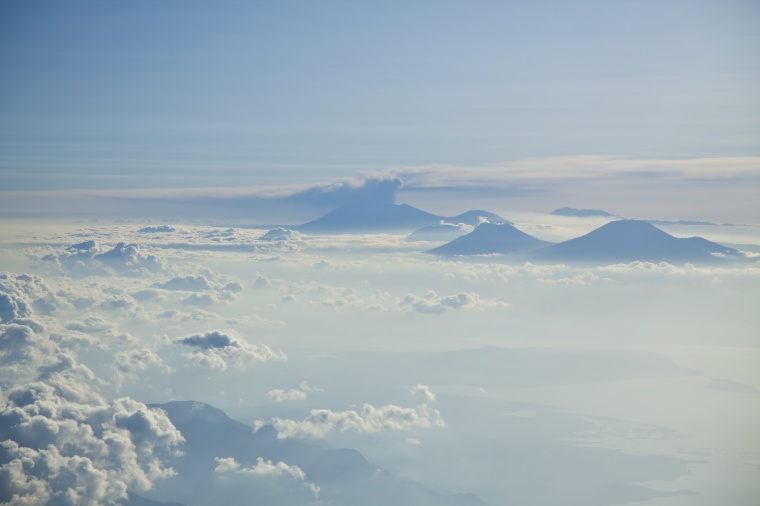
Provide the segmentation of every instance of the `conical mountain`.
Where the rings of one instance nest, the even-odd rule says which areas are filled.
[[[531,261],[546,262],[589,263],[596,262],[630,262],[637,261],[678,263],[693,262],[704,263],[720,261],[720,256],[742,258],[737,251],[701,238],[678,239],[645,221],[637,220],[617,220],[602,226],[583,236],[548,247],[536,253],[531,257]]]
[[[482,223],[473,231],[446,244],[428,251],[430,253],[443,256],[464,255],[500,254],[523,254],[550,245],[551,243],[538,239],[521,231],[509,224]]]
[[[347,233],[412,231],[423,227],[437,224],[444,218],[418,209],[406,204],[397,204],[365,201],[347,204],[315,220],[296,227],[296,230],[309,233]]]

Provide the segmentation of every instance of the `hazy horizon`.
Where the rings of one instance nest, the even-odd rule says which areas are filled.
[[[99,504],[204,506],[209,504],[463,506],[640,504],[650,506],[755,505],[760,497],[760,203],[760,3],[749,1],[416,1],[148,2],[111,3],[80,1],[3,2],[0,15],[0,504]],[[590,216],[552,213],[560,208],[601,210]]]

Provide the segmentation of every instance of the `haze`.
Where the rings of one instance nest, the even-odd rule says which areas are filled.
[[[760,7],[752,1],[404,2],[3,2],[0,14],[0,504],[208,505],[212,504],[461,506],[642,504],[654,506],[755,505],[760,497],[760,204]]]

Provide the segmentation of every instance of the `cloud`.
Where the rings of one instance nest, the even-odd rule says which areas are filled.
[[[371,433],[394,431],[403,431],[419,428],[439,428],[444,427],[445,423],[438,410],[429,408],[425,403],[412,408],[389,405],[378,407],[365,403],[360,411],[353,410],[335,411],[328,409],[314,409],[302,422],[288,419],[274,418],[271,423],[277,430],[279,438],[299,437],[312,438],[322,438],[332,431],[346,432]],[[264,425],[260,420],[257,425]]]
[[[426,401],[434,402],[438,399],[436,396],[428,386],[421,384],[417,384],[409,390],[410,395],[414,396],[418,396],[422,397]]]
[[[32,251],[28,254],[37,261],[47,266],[51,266],[61,272],[71,273],[84,275],[97,274],[111,275],[115,274],[130,275],[144,275],[150,272],[158,272],[164,270],[166,263],[154,254],[144,253],[139,245],[119,242],[110,248],[102,247],[92,239],[65,248],[55,247],[49,247],[36,251]]]
[[[137,218],[154,218],[158,216],[179,215],[192,218],[232,218],[239,220],[241,216],[257,217],[261,220],[277,215],[289,221],[303,222],[348,203],[363,201],[393,203],[399,190],[404,184],[396,176],[374,175],[360,175],[328,182],[312,184],[250,187],[102,190],[23,191],[4,192],[4,198],[0,200],[0,215],[24,216],[61,215],[64,209],[67,216]],[[159,227],[143,227],[142,235],[172,233]],[[34,207],[23,204],[32,201],[42,204]]]
[[[262,241],[292,241],[301,239],[301,235],[299,232],[280,227],[270,230],[259,237],[258,239]]]
[[[53,314],[60,309],[67,308],[71,306],[66,300],[53,291],[41,277],[35,275],[0,272],[0,322],[8,322],[18,318],[24,318],[29,316],[33,310],[39,313],[48,315]]]
[[[187,275],[185,276],[177,276],[163,283],[154,283],[154,287],[172,291],[176,290],[183,291],[202,291],[211,289],[212,285],[206,277],[202,275]]]
[[[176,231],[176,228],[166,225],[160,226],[152,226],[140,228],[137,232],[145,234],[166,233],[172,233]]]
[[[148,490],[154,481],[172,475],[175,471],[164,463],[183,441],[182,436],[162,411],[151,408],[126,396],[107,403],[96,388],[101,382],[88,367],[78,362],[74,354],[49,337],[42,326],[16,319],[13,323],[0,325],[1,358],[0,395],[0,502],[19,504],[99,504],[116,502],[125,499],[128,488],[139,491]]]
[[[217,464],[213,472],[219,474],[229,474],[239,476],[251,476],[272,479],[284,477],[292,478],[300,482],[312,492],[316,498],[319,492],[319,487],[312,483],[306,481],[306,475],[300,467],[289,465],[282,461],[275,463],[269,460],[265,460],[261,457],[258,457],[256,462],[253,466],[245,467],[241,466],[234,458],[224,458],[216,457],[215,460]]]
[[[178,322],[186,322],[193,321],[202,322],[214,320],[219,318],[219,315],[199,309],[196,309],[189,312],[185,312],[175,309],[169,309],[161,311],[144,312],[139,315],[145,319],[164,320],[177,323]]]
[[[281,350],[275,351],[264,345],[251,344],[239,338],[232,332],[215,330],[203,333],[190,335],[173,339],[174,344],[187,346],[199,350],[184,355],[195,365],[212,370],[225,370],[231,364],[241,368],[254,363],[262,363],[270,361],[279,361],[288,359]]]
[[[134,349],[119,351],[114,356],[115,367],[122,373],[132,373],[138,371],[145,371],[150,365],[164,366],[163,362],[159,356],[152,350],[147,348]]]
[[[307,398],[307,394],[313,392],[322,392],[322,389],[308,385],[306,381],[299,382],[299,388],[287,390],[281,389],[274,389],[267,392],[266,397],[271,400],[279,403],[293,401],[303,400]]]
[[[35,325],[16,323],[0,324],[0,367],[2,367],[2,378],[7,384],[13,377],[17,381],[21,379],[29,379],[38,368],[51,363],[53,355],[59,351],[58,346],[45,335],[36,331]]]
[[[690,180],[695,181],[757,178],[760,174],[760,157],[735,157],[684,159],[629,159],[607,156],[583,155],[575,156],[525,159],[513,161],[490,167],[432,165],[394,169],[374,173],[375,177],[395,177],[404,181],[403,192],[425,188],[467,188],[508,187],[522,182],[556,184],[572,180],[650,179],[657,178],[661,181],[667,179],[682,181]]]
[[[182,435],[171,423],[165,413],[128,398],[121,398],[107,404],[83,404],[60,396],[55,389],[43,383],[33,383],[10,390],[3,399],[4,405],[0,414],[0,452],[4,456],[0,471],[0,501],[21,504],[103,504],[127,499],[127,489],[142,491],[151,489],[153,481],[173,475],[173,470],[162,463],[183,441]]]
[[[399,303],[399,307],[412,311],[429,314],[444,314],[450,309],[465,308],[479,310],[494,308],[507,308],[509,304],[502,301],[491,299],[483,299],[478,294],[471,292],[460,292],[456,294],[447,296],[438,296],[434,291],[429,291],[424,298],[408,293]]]
[[[610,280],[607,278],[603,278],[591,272],[588,271],[583,273],[578,274],[568,277],[556,279],[544,278],[540,278],[538,281],[545,284],[552,285],[584,285],[602,280]]]

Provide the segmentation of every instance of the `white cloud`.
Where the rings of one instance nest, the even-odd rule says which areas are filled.
[[[307,396],[306,392],[296,389],[285,390],[283,389],[273,389],[266,393],[267,398],[275,402],[281,403],[291,401],[305,400]]]
[[[126,499],[127,488],[142,491],[150,489],[153,481],[173,475],[173,469],[164,465],[163,460],[183,442],[182,436],[162,411],[148,408],[143,404],[128,398],[117,399],[109,404],[84,404],[59,396],[53,388],[43,383],[34,383],[13,389],[4,396],[4,406],[0,414],[0,423],[6,428],[6,440],[1,443],[5,455],[4,464],[0,468],[0,500],[18,504],[102,504]]]
[[[154,287],[172,291],[202,291],[211,289],[212,285],[206,277],[202,275],[187,275],[183,276],[176,276],[165,282],[161,283],[154,283]]]
[[[94,240],[83,241],[65,248],[55,247],[49,247],[36,251],[30,251],[30,256],[36,260],[46,265],[51,266],[62,272],[86,275],[93,274],[111,275],[115,274],[130,275],[144,275],[148,273],[162,271],[166,266],[166,262],[154,254],[144,253],[139,245],[119,242],[110,248],[101,246]]]
[[[505,308],[510,305],[505,302],[493,299],[487,299],[481,298],[478,294],[471,292],[461,292],[447,296],[438,296],[434,291],[429,291],[424,298],[413,294],[408,294],[399,302],[399,306],[410,311],[431,314],[441,314],[445,313],[450,309],[465,308],[479,310],[495,308]]]
[[[258,239],[264,241],[297,241],[301,239],[301,234],[296,231],[279,227],[271,230],[261,235]]]
[[[214,459],[217,463],[214,472],[218,474],[230,474],[240,476],[250,476],[261,477],[270,479],[284,477],[289,477],[301,482],[317,497],[319,492],[319,487],[312,483],[306,481],[306,475],[300,467],[289,465],[282,461],[278,461],[277,463],[258,457],[256,462],[253,466],[245,467],[241,466],[234,458],[222,458],[218,457]]]
[[[242,368],[254,363],[261,363],[271,361],[286,360],[286,356],[281,350],[275,351],[264,345],[251,344],[241,339],[233,332],[215,330],[203,333],[190,335],[173,339],[174,344],[187,346],[198,350],[184,355],[192,363],[201,367],[214,370],[226,370],[229,364]]]
[[[281,389],[274,389],[267,392],[266,397],[271,400],[279,403],[293,401],[303,400],[307,398],[308,393],[317,392],[322,392],[322,389],[308,385],[307,381],[300,381],[298,389],[291,389],[287,390]]]
[[[428,386],[421,384],[417,384],[409,390],[410,395],[415,396],[419,396],[423,399],[427,401],[434,402],[438,399],[436,396]]]
[[[540,278],[538,281],[545,284],[552,285],[584,285],[605,279],[591,272],[587,271],[586,272],[563,278],[556,279],[546,278]]]
[[[99,504],[115,502],[126,498],[127,489],[142,491],[149,489],[154,481],[171,475],[175,471],[164,463],[184,439],[162,411],[149,408],[144,404],[125,397],[107,403],[96,389],[101,382],[87,366],[78,362],[74,354],[50,338],[42,326],[20,324],[24,321],[18,318],[15,323],[0,325],[2,348],[0,428],[4,458],[0,470],[0,502],[19,504]]]
[[[322,438],[332,431],[347,432],[374,433],[392,431],[403,431],[419,428],[437,428],[444,427],[445,423],[438,410],[429,408],[425,403],[412,408],[389,405],[378,407],[365,403],[360,411],[353,410],[335,411],[328,409],[314,409],[302,422],[288,419],[274,418],[271,423],[277,430],[279,438],[297,437],[316,438]],[[260,420],[257,425],[263,425]]]

